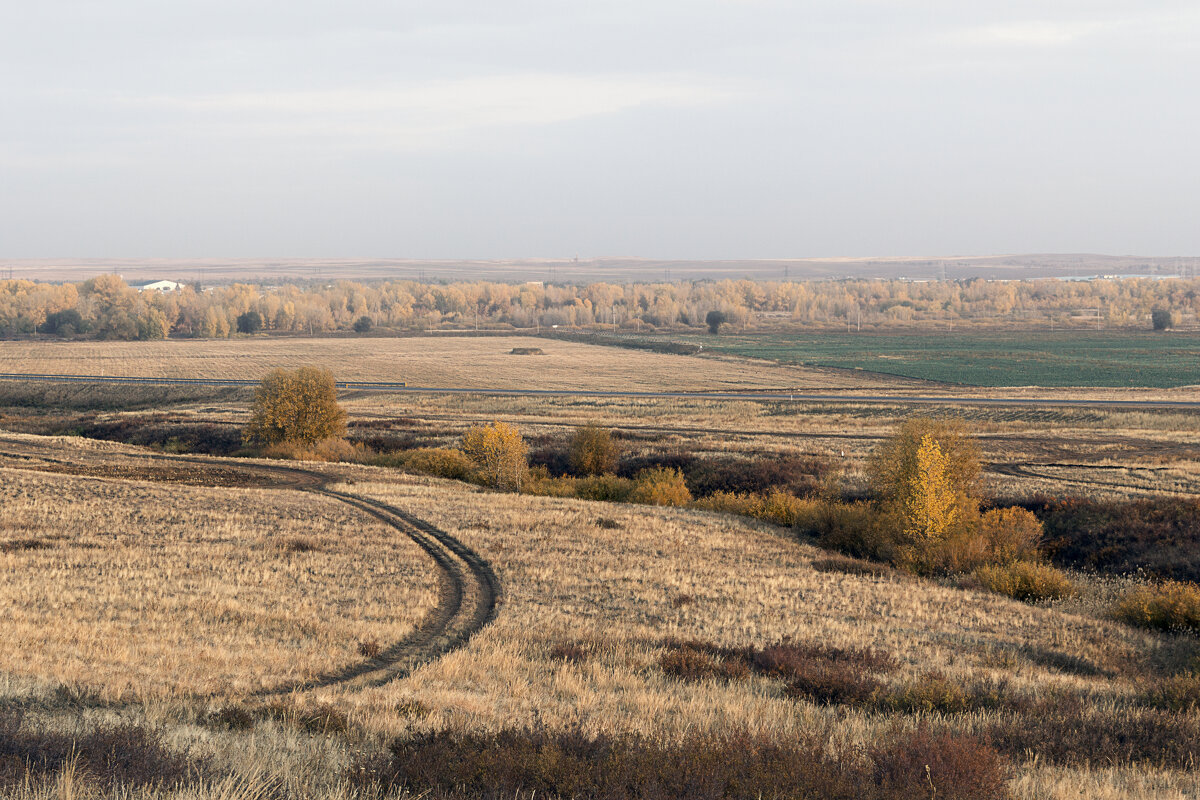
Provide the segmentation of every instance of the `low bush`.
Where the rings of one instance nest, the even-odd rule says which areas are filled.
[[[785,491],[775,489],[765,494],[756,494],[721,492],[697,500],[694,504],[696,508],[751,517],[786,527],[795,527],[802,518],[809,519],[814,516],[821,505],[820,501],[797,497]]]
[[[777,489],[793,495],[808,496],[814,492],[822,479],[830,472],[830,465],[825,461],[812,457],[786,456],[750,459],[726,457],[722,458],[708,457],[694,460],[683,469],[689,488],[696,497],[704,497],[718,493],[737,494],[765,494]]]
[[[726,651],[701,645],[683,644],[668,650],[660,657],[659,666],[666,675],[682,680],[697,681],[709,679],[732,680],[744,679],[752,673],[745,658],[736,651]]]
[[[291,441],[285,441],[267,445],[261,453],[266,457],[293,460],[338,463],[364,463],[369,461],[372,454],[364,445],[351,442],[343,438],[328,438],[311,444]]]
[[[785,641],[764,648],[752,654],[752,663],[758,672],[786,679],[792,679],[804,675],[814,663],[828,663],[844,669],[882,673],[892,672],[898,665],[890,654],[869,648],[840,648],[811,643],[798,643]]]
[[[241,706],[232,705],[222,707],[204,716],[204,722],[213,727],[227,730],[242,731],[253,729],[255,723],[255,716],[250,710]]]
[[[563,661],[576,664],[583,663],[591,659],[593,655],[593,649],[588,642],[568,642],[555,645],[550,649],[549,656],[552,661]]]
[[[259,713],[310,733],[321,735],[344,735],[352,729],[349,718],[346,714],[329,704],[323,704],[310,708],[301,708],[280,702],[274,702],[260,708]]]
[[[577,496],[578,485],[578,479],[566,476],[552,477],[544,467],[537,466],[530,469],[526,476],[522,489],[523,493],[537,496],[570,498]]]
[[[842,556],[835,556],[827,558],[817,559],[812,562],[811,566],[819,572],[838,573],[861,576],[896,578],[903,574],[888,565],[870,561]]]
[[[1162,583],[1138,587],[1128,592],[1117,601],[1111,613],[1118,619],[1134,626],[1169,632],[1200,633],[1200,586],[1189,582],[1166,581]]]
[[[578,479],[575,484],[576,494],[580,499],[610,502],[629,502],[635,488],[635,481],[611,475],[602,475]]]
[[[1020,561],[1006,565],[980,567],[973,574],[982,586],[990,591],[1026,602],[1038,602],[1062,599],[1075,595],[1079,590],[1066,574],[1052,566],[1024,561]]]
[[[881,795],[890,798],[928,798],[932,800],[963,800],[967,798],[1008,798],[1009,769],[1002,756],[989,745],[975,738],[947,732],[935,733],[924,725],[908,733],[898,727],[868,749],[867,756],[873,763],[874,783],[881,788]]]
[[[654,468],[645,470],[638,474],[633,489],[628,498],[629,502],[661,506],[686,506],[692,498],[682,474],[679,470],[666,468]]]
[[[449,448],[420,448],[403,453],[402,465],[406,470],[443,478],[468,481],[474,479],[475,469],[473,464],[460,450]]]
[[[53,775],[72,763],[77,771],[105,786],[125,789],[129,787],[174,786],[206,770],[208,761],[190,754],[174,752],[165,745],[157,734],[141,727],[127,724],[105,725],[72,733],[30,730],[20,712],[0,712],[0,787],[12,788]]]
[[[850,669],[843,665],[825,661],[815,661],[810,663],[804,672],[792,678],[784,690],[785,696],[822,705],[841,705],[864,706],[873,702],[885,689],[884,684],[872,675]]]
[[[985,550],[988,563],[1005,565],[1020,561],[1039,561],[1038,551],[1044,532],[1042,523],[1031,511],[1016,507],[1004,507],[986,510],[980,515],[979,534]]]
[[[710,679],[735,680],[758,674],[788,681],[787,696],[802,697],[818,703],[864,703],[883,686],[869,674],[889,672],[896,668],[895,660],[888,654],[873,649],[839,648],[810,643],[781,642],[759,649],[751,647],[731,648],[694,640],[687,641],[669,640],[663,643],[667,650],[660,659],[660,668],[668,675],[683,680],[699,680]]]
[[[754,494],[726,492],[721,491],[695,501],[695,507],[704,510],[753,517],[760,517],[762,506],[762,497]]]
[[[897,542],[892,525],[868,502],[844,503],[833,501],[822,501],[815,509],[811,516],[798,520],[796,530],[801,533],[814,536],[822,547],[838,551],[854,557],[889,562],[893,561],[897,554]]]
[[[1008,699],[1002,688],[994,687],[989,690],[983,690],[977,686],[969,689],[962,684],[937,672],[931,672],[892,688],[875,699],[876,710],[911,714],[926,713],[958,714],[985,708],[994,708],[1008,705]]]
[[[874,800],[935,797],[939,800],[1005,800],[1008,766],[995,750],[972,738],[920,729],[908,732],[897,727],[884,733],[867,750],[829,748],[824,734],[815,731],[782,744],[752,735],[692,736],[679,743],[668,744],[633,736],[593,736],[579,731],[505,730],[494,733],[434,732],[392,742],[388,758],[363,757],[351,767],[351,781],[365,792],[409,791],[416,792],[459,792],[472,797],[512,797],[518,794],[582,800],[676,800],[769,800],[773,798],[807,798],[811,800]]]

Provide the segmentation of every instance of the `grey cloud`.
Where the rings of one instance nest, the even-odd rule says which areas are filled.
[[[263,255],[523,256],[619,254],[694,258],[1092,250],[1173,254],[1200,250],[1194,218],[1200,83],[1200,10],[1186,2],[885,0],[798,2],[760,0],[343,2],[160,2],[153,0],[13,4],[0,32],[0,256]]]

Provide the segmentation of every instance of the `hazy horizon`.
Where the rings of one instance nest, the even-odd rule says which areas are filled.
[[[1200,173],[1194,145],[1200,128],[1200,8],[1180,0],[1035,3],[871,0],[796,3],[756,0],[575,3],[544,0],[381,3],[178,2],[118,0],[106,4],[59,2],[13,6],[0,33],[0,182],[0,258],[246,258],[548,259],[637,257],[678,261],[935,257],[1029,253],[1200,254],[1195,195]]]

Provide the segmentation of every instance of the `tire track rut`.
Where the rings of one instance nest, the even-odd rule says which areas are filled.
[[[95,453],[98,463],[89,464],[65,458],[61,450],[46,444],[8,440],[0,446],[0,467],[110,479],[184,483],[217,488],[268,488],[305,492],[344,504],[391,527],[418,545],[431,559],[439,573],[438,603],[410,635],[385,647],[379,654],[312,680],[253,692],[250,697],[269,697],[331,687],[365,688],[405,677],[415,669],[461,647],[496,617],[501,600],[501,581],[485,559],[450,534],[408,512],[376,500],[328,488],[336,477],[303,468],[268,464],[245,465],[193,457],[146,454]],[[191,470],[180,470],[181,465],[191,465]],[[150,467],[149,463],[160,464],[166,468]]]

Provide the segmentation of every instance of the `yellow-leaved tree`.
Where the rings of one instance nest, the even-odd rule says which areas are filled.
[[[877,447],[868,463],[869,479],[880,513],[864,548],[873,555],[923,573],[953,570],[982,557],[978,544],[979,502],[976,493],[980,464],[978,448],[960,422],[914,417],[902,424],[895,435]]]
[[[925,552],[944,540],[951,528],[961,517],[963,500],[958,495],[948,475],[948,462],[939,445],[932,435],[927,434],[922,437],[916,451],[912,471],[906,476],[907,484],[902,487],[899,499],[903,509],[903,531],[907,544],[918,554]]]
[[[256,391],[251,419],[243,432],[244,441],[257,444],[274,444],[286,442],[310,445],[327,439],[344,436],[346,432],[346,414],[337,401],[334,377],[328,371],[310,366],[291,371],[277,369],[268,374]]]
[[[471,426],[462,437],[461,450],[477,467],[486,484],[504,490],[520,491],[528,469],[527,453],[528,448],[518,429],[506,423],[495,421],[488,425]]]

